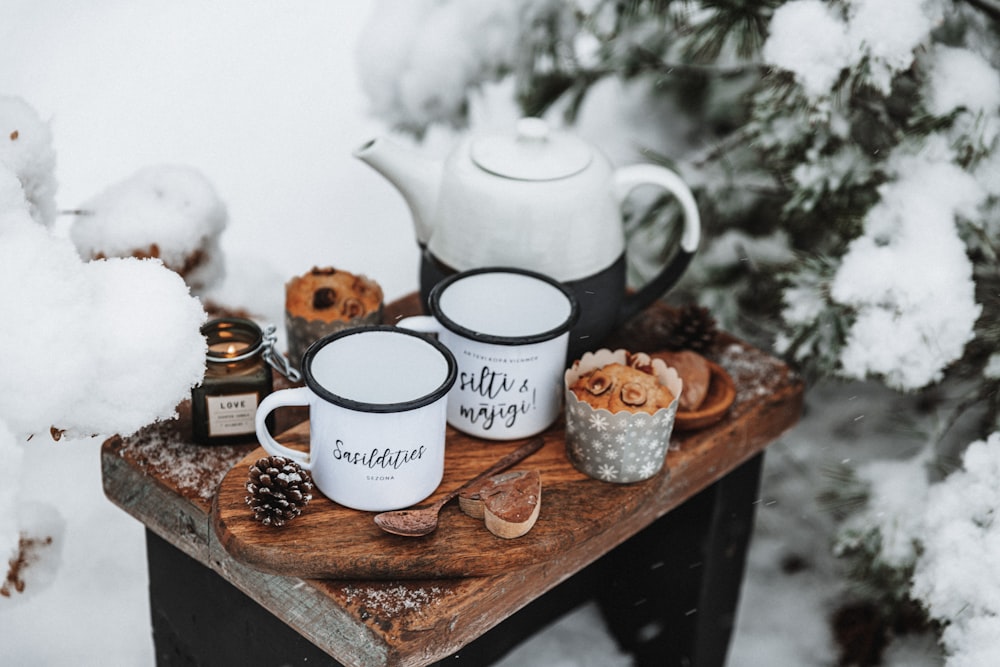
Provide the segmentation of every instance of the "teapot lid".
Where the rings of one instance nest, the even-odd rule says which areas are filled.
[[[565,133],[551,131],[547,122],[539,118],[524,118],[518,121],[516,135],[489,135],[474,140],[470,149],[471,160],[482,169],[499,176],[513,179],[534,181],[566,178],[582,171],[591,163],[593,152],[590,146],[583,140]]]

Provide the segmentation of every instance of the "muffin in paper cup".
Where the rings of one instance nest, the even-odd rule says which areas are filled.
[[[296,368],[300,368],[303,354],[314,341],[341,330],[381,324],[383,319],[383,294],[380,286],[369,278],[331,267],[315,267],[303,275],[292,278],[286,285],[285,325],[289,360]]]
[[[668,450],[683,384],[676,370],[667,366],[661,359],[653,359],[643,353],[632,354],[625,350],[601,350],[586,353],[564,373],[566,437],[567,456],[576,469],[593,478],[608,482],[625,484],[649,479],[662,470]],[[658,383],[668,389],[673,398],[668,405],[651,413],[624,409],[612,411],[604,407],[596,408],[588,402],[577,397],[571,388],[579,378],[614,363],[650,368]],[[606,391],[621,392],[621,387],[613,386]]]

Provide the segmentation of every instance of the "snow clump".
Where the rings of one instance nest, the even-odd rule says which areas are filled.
[[[940,18],[940,11],[936,11],[931,3],[914,0],[852,0],[850,4],[847,34],[850,52],[854,54],[852,65],[860,64],[862,58],[868,58],[869,81],[887,96],[891,91],[892,78],[896,73],[906,71],[913,64],[915,50],[929,40],[930,34]]]
[[[878,535],[876,561],[895,569],[907,569],[912,567],[918,555],[920,538],[924,527],[923,516],[930,484],[926,472],[926,455],[919,455],[908,459],[898,460],[874,460],[859,466],[856,472],[859,480],[868,490],[868,501],[864,511],[849,518],[842,527],[837,550],[842,551],[845,547],[856,548],[873,533]]]
[[[84,436],[103,433],[131,434],[152,421],[173,416],[176,407],[200,380],[204,371],[206,342],[199,330],[207,315],[178,275],[166,269],[158,260],[116,259],[83,263],[70,242],[37,225],[24,213],[22,223],[0,232],[0,284],[18,286],[2,293],[0,304],[7,326],[0,327],[0,348],[17,352],[6,363],[0,390],[0,418],[18,438],[48,432],[51,427]]]
[[[176,416],[176,407],[203,378],[207,343],[199,330],[207,314],[178,274],[166,268],[159,259],[114,259],[83,262],[71,241],[49,228],[54,209],[54,158],[48,131],[28,105],[19,99],[0,96],[0,257],[0,283],[6,287],[0,294],[0,348],[8,352],[0,382],[0,460],[5,461],[8,481],[0,487],[0,561],[8,563],[5,576],[0,577],[0,602],[12,600],[30,584],[38,589],[55,577],[63,520],[56,509],[46,505],[31,507],[21,502],[18,482],[24,449],[35,436],[56,437],[119,433],[126,436],[152,422]],[[160,216],[164,208],[148,200],[146,208],[133,201],[135,218]]]
[[[819,0],[797,0],[783,5],[774,12],[769,28],[769,37],[763,48],[763,58],[769,63],[793,73],[810,98],[820,97],[829,93],[839,77],[842,70],[849,66],[850,56],[845,25],[827,5]]]
[[[456,123],[463,113],[467,89],[476,82],[495,78],[514,67],[521,55],[518,35],[524,25],[530,25],[529,11],[533,15],[546,13],[553,3],[520,0],[456,3],[443,3],[436,0],[381,0],[372,12],[379,20],[369,22],[359,42],[359,77],[374,114],[399,127],[421,128],[436,122]]]
[[[962,355],[966,343],[974,337],[973,327],[982,309],[975,301],[975,285],[966,248],[956,229],[956,216],[973,217],[987,194],[973,176],[949,161],[943,142],[927,141],[927,147],[912,155],[904,144],[890,159],[888,167],[895,178],[879,188],[880,200],[865,216],[863,234],[851,242],[830,288],[833,301],[853,308],[858,312],[840,356],[844,375],[862,380],[870,375],[881,376],[890,387],[906,391],[917,389],[943,378],[943,370]]]
[[[937,116],[946,116],[957,111],[965,112],[958,115],[949,134],[955,138],[970,137],[980,146],[989,146],[995,143],[1000,133],[1000,80],[995,69],[981,56],[967,49],[936,45],[929,56],[927,65],[928,75],[924,87],[923,95],[929,111]]]
[[[912,578],[912,594],[925,605],[929,615],[947,625],[941,639],[948,654],[947,667],[1000,664],[1000,644],[996,641],[1000,633],[1000,570],[996,566],[996,556],[1000,551],[1000,524],[997,514],[1000,503],[1000,487],[995,483],[1000,476],[1000,432],[994,432],[987,439],[973,442],[963,454],[963,468],[930,489],[926,505],[921,553]]]
[[[855,68],[865,62],[868,82],[887,95],[890,91],[893,76],[910,68],[914,59],[914,51],[929,40],[931,31],[940,19],[940,11],[932,5],[912,0],[852,0],[847,4],[847,17],[842,17],[827,3],[816,0],[792,0],[775,9],[769,27],[769,35],[762,54],[766,62],[792,73],[811,100],[829,97],[845,71]]]
[[[42,121],[34,109],[21,98],[0,94],[0,165],[15,176],[20,184],[23,198],[27,201],[30,214],[39,223],[50,227],[56,218],[56,199],[57,183],[54,174],[56,158],[52,143],[52,136],[48,124]],[[0,185],[0,211],[5,210],[3,189],[8,186]]]
[[[0,511],[0,563],[8,563],[17,557],[20,529],[16,513],[6,510],[18,506],[20,484],[16,475],[6,483],[0,485],[0,507],[6,511]],[[12,470],[17,470],[21,468],[24,454],[13,435],[1,421],[0,423],[0,460],[5,461],[6,467]]]
[[[145,167],[82,204],[70,230],[71,237],[81,255],[88,259],[111,257],[152,257],[160,259],[170,269],[182,275],[193,290],[203,290],[220,282],[224,275],[219,239],[227,223],[227,209],[206,177],[194,168],[181,165],[157,165]]]

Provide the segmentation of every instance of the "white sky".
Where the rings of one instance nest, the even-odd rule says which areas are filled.
[[[21,96],[51,123],[58,162],[59,207],[69,209],[143,166],[166,162],[189,164],[205,173],[229,208],[230,226],[223,238],[231,275],[243,276],[243,290],[273,289],[272,302],[283,300],[282,281],[319,263],[361,272],[381,282],[389,300],[417,288],[417,254],[408,212],[391,185],[351,155],[353,148],[385,130],[366,116],[354,66],[355,42],[372,2],[222,0],[210,3],[188,0],[133,3],[126,0],[6,0],[0,30],[0,92]],[[262,276],[262,264],[273,264],[280,276]]]

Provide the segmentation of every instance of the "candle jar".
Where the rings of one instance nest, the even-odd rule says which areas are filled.
[[[192,389],[192,407],[193,439],[200,444],[226,444],[249,441],[255,439],[255,415],[259,402],[273,390],[272,371],[267,359],[271,340],[254,322],[240,318],[222,318],[207,322],[200,330],[207,340],[206,369],[203,382]]]

